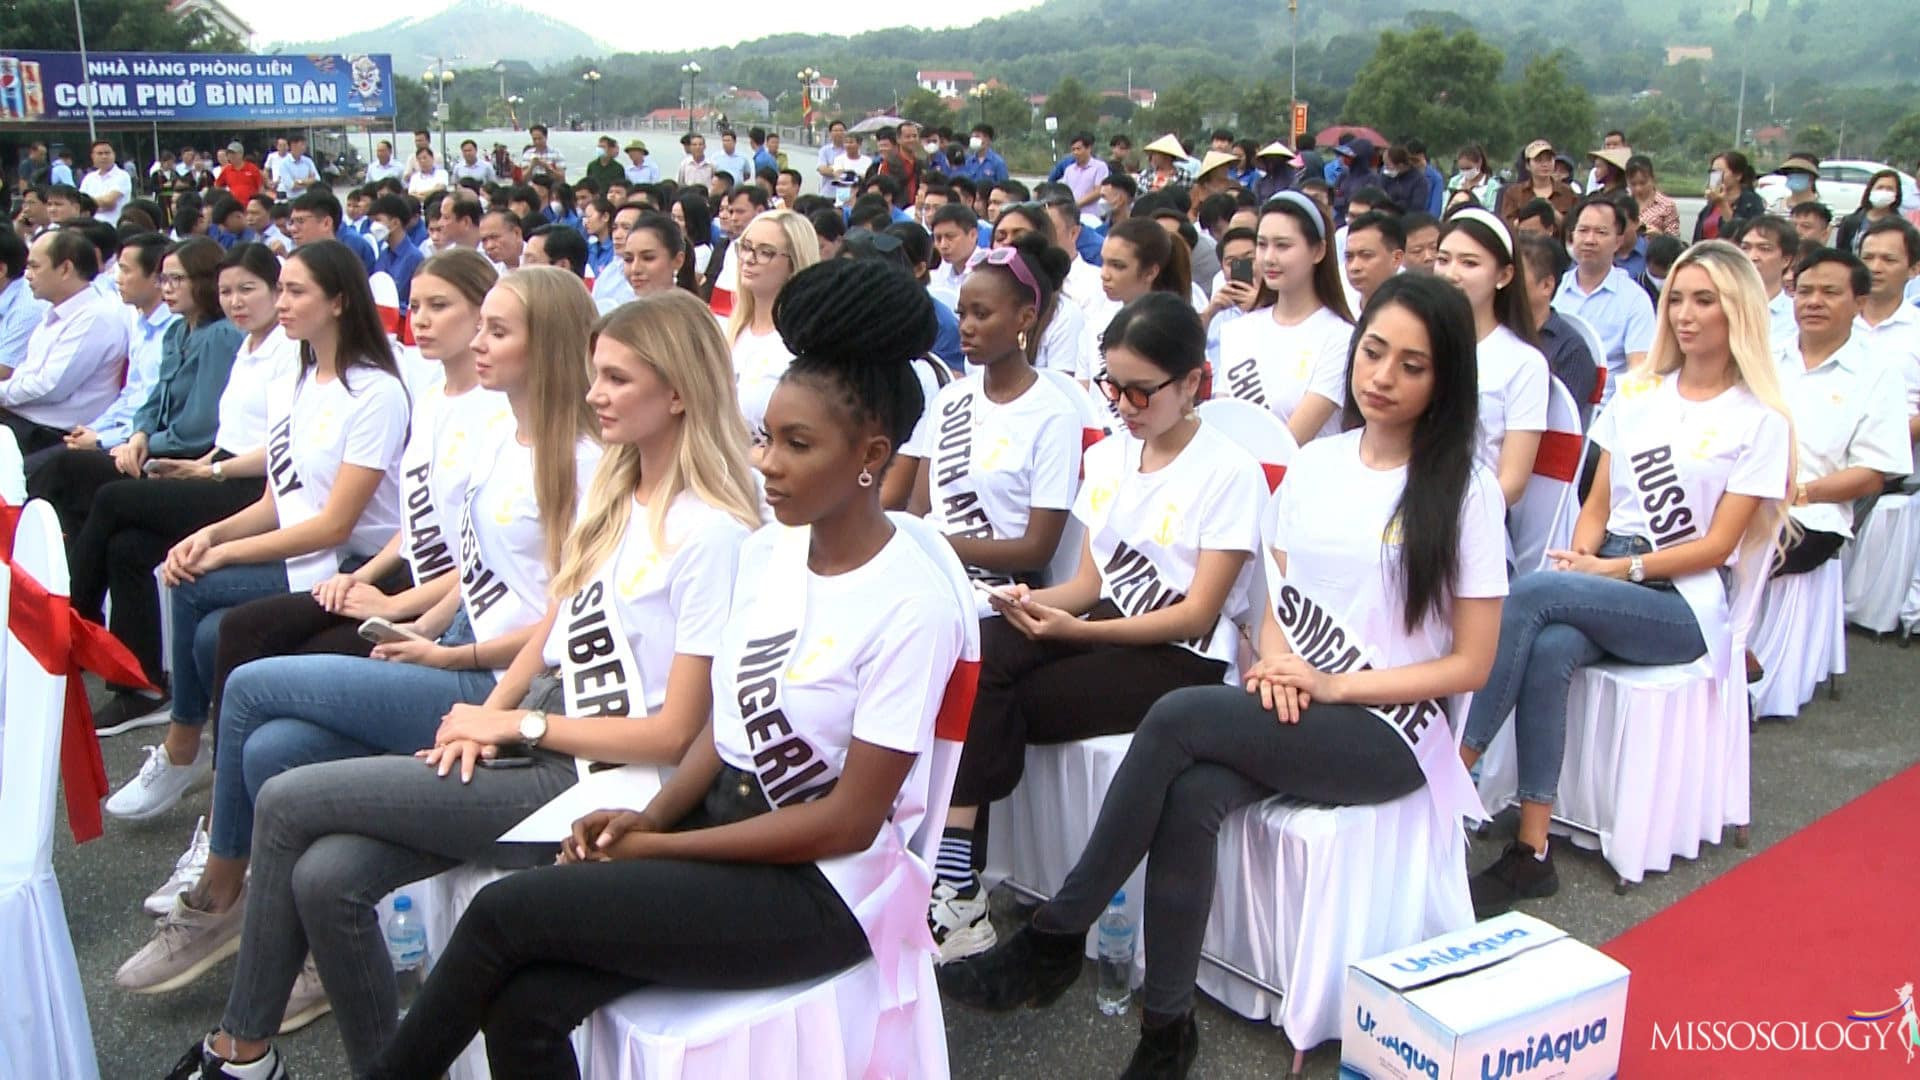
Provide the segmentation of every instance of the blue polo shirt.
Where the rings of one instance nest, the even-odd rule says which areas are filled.
[[[1654,309],[1648,294],[1624,271],[1617,267],[1610,268],[1608,274],[1592,292],[1583,291],[1578,281],[1579,267],[1575,266],[1567,271],[1552,302],[1555,311],[1580,318],[1595,330],[1606,353],[1605,361],[1610,373],[1605,392],[1609,399],[1618,377],[1626,372],[1628,355],[1649,351],[1654,335]]]
[[[1009,176],[1008,168],[1003,158],[989,146],[981,154],[968,156],[959,170],[960,174],[969,178],[977,184],[989,184],[1007,180]]]

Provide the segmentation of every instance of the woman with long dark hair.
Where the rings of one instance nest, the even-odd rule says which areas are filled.
[[[1740,223],[1766,213],[1765,201],[1754,189],[1756,173],[1748,158],[1740,151],[1730,150],[1713,157],[1705,194],[1707,206],[1697,219],[1692,239],[1695,243],[1707,239],[1731,239]]]
[[[1453,214],[1443,227],[1434,273],[1462,290],[1473,310],[1477,337],[1477,366],[1480,389],[1477,459],[1495,472],[1508,507],[1518,502],[1532,473],[1540,441],[1547,424],[1550,371],[1538,345],[1527,285],[1506,222],[1486,210],[1470,209]]]
[[[313,587],[343,567],[377,554],[399,525],[398,466],[409,423],[410,402],[359,258],[338,241],[324,241],[299,247],[282,268],[276,312],[280,325],[300,347],[297,370],[268,387],[267,492],[248,507],[191,533],[168,552],[162,574],[173,589],[171,599],[172,705],[165,743],[151,748],[139,773],[106,802],[108,813],[138,821],[163,812],[212,767],[201,734],[212,708],[215,654],[221,612],[250,600]]]
[[[1257,226],[1255,264],[1260,284],[1253,311],[1222,328],[1213,392],[1265,406],[1287,424],[1299,445],[1339,430],[1345,397],[1344,374],[1352,321],[1340,275],[1329,219],[1317,204],[1298,192],[1281,192],[1262,206]]]
[[[1890,168],[1875,173],[1871,178],[1856,210],[1842,219],[1838,226],[1835,245],[1840,250],[1859,256],[1863,238],[1868,227],[1879,222],[1899,217],[1904,196],[1904,183],[1899,173]]]
[[[943,997],[995,1011],[1051,1003],[1079,977],[1086,933],[1143,857],[1153,862],[1144,905],[1148,951],[1141,1039],[1124,1076],[1185,1077],[1198,1052],[1192,997],[1215,871],[1217,829],[1230,810],[1276,794],[1339,805],[1387,802],[1426,786],[1441,815],[1472,810],[1474,790],[1454,751],[1442,700],[1480,687],[1494,659],[1491,640],[1507,585],[1502,551],[1503,507],[1493,476],[1474,461],[1476,394],[1473,316],[1460,292],[1429,276],[1392,277],[1372,298],[1353,337],[1344,431],[1305,446],[1295,455],[1267,522],[1263,563],[1269,598],[1258,636],[1258,659],[1240,685],[1196,687],[1171,691],[1151,707],[1109,789],[1086,849],[1058,891],[1009,939],[978,959],[939,968]],[[1327,648],[1330,634],[1339,634],[1347,647]]]

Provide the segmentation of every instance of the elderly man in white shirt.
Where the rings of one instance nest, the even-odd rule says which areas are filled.
[[[394,158],[392,142],[383,139],[376,144],[374,161],[366,166],[365,179],[367,183],[374,183],[387,178],[400,178],[406,170],[402,163]]]
[[[117,164],[113,145],[105,140],[97,140],[90,149],[94,168],[83,176],[78,189],[93,199],[95,204],[94,217],[110,225],[116,225],[125,203],[133,197],[133,184],[131,176]]]
[[[1834,556],[1852,533],[1854,500],[1880,492],[1887,478],[1907,475],[1912,469],[1912,451],[1907,437],[1903,390],[1897,373],[1874,359],[1853,327],[1860,300],[1868,294],[1869,274],[1853,255],[1826,249],[1810,255],[1796,277],[1795,311],[1799,329],[1797,339],[1779,350],[1777,360],[1784,398],[1792,403],[1797,444],[1797,474],[1789,513],[1804,531],[1800,539],[1785,549],[1777,575],[1809,572]]]
[[[24,359],[0,385],[0,422],[12,430],[23,454],[63,443],[67,433],[99,416],[118,396],[128,353],[128,322],[121,305],[89,287],[99,260],[94,247],[76,230],[52,231],[35,242],[29,254],[26,277],[35,296],[51,306],[29,340]]]

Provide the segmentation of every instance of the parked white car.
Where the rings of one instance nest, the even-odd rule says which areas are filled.
[[[1836,220],[1858,209],[1871,176],[1890,167],[1880,162],[1849,159],[1830,159],[1821,161],[1817,190],[1821,200],[1833,213]],[[1778,174],[1768,174],[1759,178],[1754,189],[1766,202],[1770,210],[1777,210],[1783,207],[1788,196],[1786,178]],[[1920,186],[1913,175],[1895,169],[1902,179],[1902,211],[1920,210]]]

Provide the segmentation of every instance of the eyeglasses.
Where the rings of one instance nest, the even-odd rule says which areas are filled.
[[[1042,291],[1019,251],[1011,247],[976,250],[970,257],[967,266],[969,273],[983,265],[995,266],[1007,269],[1031,292],[1036,307],[1043,305]]]
[[[1161,383],[1151,387],[1135,386],[1124,386],[1114,381],[1109,375],[1103,374],[1094,377],[1092,381],[1109,402],[1117,402],[1123,399],[1134,409],[1145,409],[1150,405],[1151,397],[1180,379],[1170,377]]]
[[[785,256],[791,258],[788,253],[770,245],[753,245],[741,242],[738,247],[743,264],[757,264],[765,262],[770,262],[779,257]]]
[[[158,280],[161,285],[176,287],[186,284],[190,281],[190,276],[185,274],[167,273],[158,274]]]

